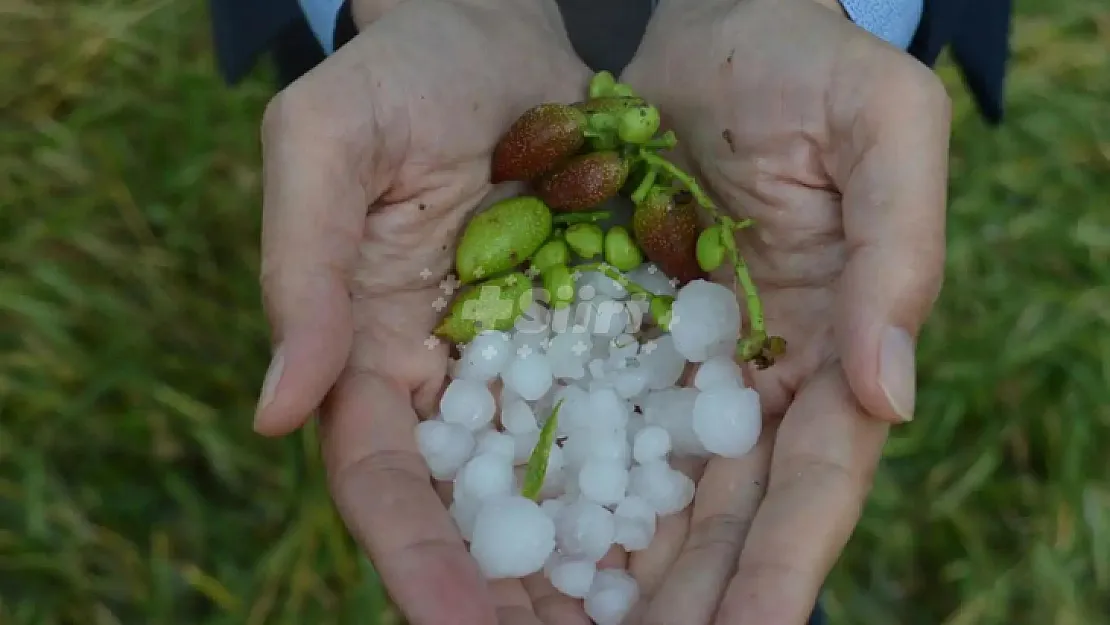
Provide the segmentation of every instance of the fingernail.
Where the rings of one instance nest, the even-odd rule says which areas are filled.
[[[880,352],[879,375],[880,385],[895,412],[903,422],[912,421],[914,412],[916,381],[915,348],[914,340],[907,331],[898,327],[888,327],[882,336]]]
[[[256,410],[256,424],[258,415],[272,400],[283,372],[284,364],[284,355],[282,347],[280,344],[274,352],[273,356],[262,385]]]

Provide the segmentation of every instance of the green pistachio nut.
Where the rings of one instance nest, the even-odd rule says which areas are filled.
[[[454,302],[448,314],[434,330],[434,334],[456,343],[468,343],[481,332],[491,330],[505,331],[512,328],[517,318],[531,305],[533,297],[532,282],[525,273],[515,272],[467,287]]]
[[[566,264],[570,261],[570,254],[569,249],[565,241],[560,238],[556,238],[547,242],[533,255],[531,264],[534,271],[541,273],[553,265]]]
[[[617,82],[612,88],[609,95],[619,97],[637,97],[637,95],[633,89],[629,85]]]
[[[548,267],[542,274],[543,287],[549,300],[549,304],[552,309],[562,309],[572,303],[574,299],[576,286],[574,276],[570,269],[564,264],[558,264]]]
[[[659,129],[660,125],[660,115],[658,109],[653,106],[646,105],[628,109],[622,113],[618,121],[618,135],[621,141],[632,144],[642,145],[651,140]]]
[[[503,200],[496,203],[470,220],[463,233],[456,252],[456,267],[459,279],[464,284],[470,284],[483,279],[489,278],[518,266],[534,254],[549,237],[553,226],[551,210],[538,197],[523,196]]]
[[[610,95],[617,83],[613,74],[608,71],[602,71],[595,74],[591,80],[589,86],[589,98],[595,98],[602,97]]]
[[[603,252],[604,233],[600,227],[591,223],[579,223],[570,225],[566,230],[565,239],[570,248],[580,257],[584,259],[594,258]]]
[[[699,234],[696,245],[696,255],[699,266],[703,271],[710,272],[716,270],[723,263],[726,252],[726,247],[723,239],[725,230],[719,225],[714,225],[704,230]]]
[[[649,312],[652,318],[659,327],[665,331],[669,331],[669,326],[672,316],[672,309],[674,301],[674,297],[663,295],[653,296],[649,304]]]
[[[625,272],[633,270],[643,262],[643,255],[630,234],[624,227],[614,226],[606,233],[604,241],[604,257],[606,262],[618,270]]]

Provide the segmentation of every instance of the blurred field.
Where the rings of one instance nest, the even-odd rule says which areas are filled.
[[[312,435],[265,442],[249,432],[255,394],[268,354],[256,283],[259,197],[257,121],[271,88],[265,72],[235,91],[222,86],[212,68],[204,3],[184,0],[14,1],[0,9],[0,566],[0,625],[397,623],[371,571],[348,542],[326,499]],[[1085,0],[1022,2],[1005,129],[989,130],[978,120],[954,73],[944,68],[956,100],[948,280],[937,314],[923,338],[919,419],[893,439],[865,518],[829,586],[828,606],[835,623],[873,625],[1098,625],[1110,622],[1110,115],[1110,4]]]

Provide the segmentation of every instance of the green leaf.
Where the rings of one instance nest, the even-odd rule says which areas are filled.
[[[537,499],[544,483],[547,471],[550,453],[554,442],[557,427],[558,413],[564,400],[560,400],[553,409],[552,413],[542,428],[539,439],[528,461],[522,492],[523,496],[533,500]]]

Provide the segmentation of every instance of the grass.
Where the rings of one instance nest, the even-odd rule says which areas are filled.
[[[257,123],[271,87],[264,72],[233,91],[221,85],[212,68],[203,3],[167,0],[43,3],[16,0],[0,24],[0,295],[0,623],[16,625],[398,623],[370,568],[348,541],[327,500],[312,433],[274,443],[252,436],[249,422],[268,347],[256,286],[259,196]],[[829,585],[828,608],[835,623],[870,625],[1095,625],[1110,622],[1110,190],[1110,8],[1082,0],[1030,0],[1019,5],[1007,126],[995,131],[981,124],[950,66],[941,69],[956,99],[947,284],[922,343],[920,417],[894,437],[865,517]]]

